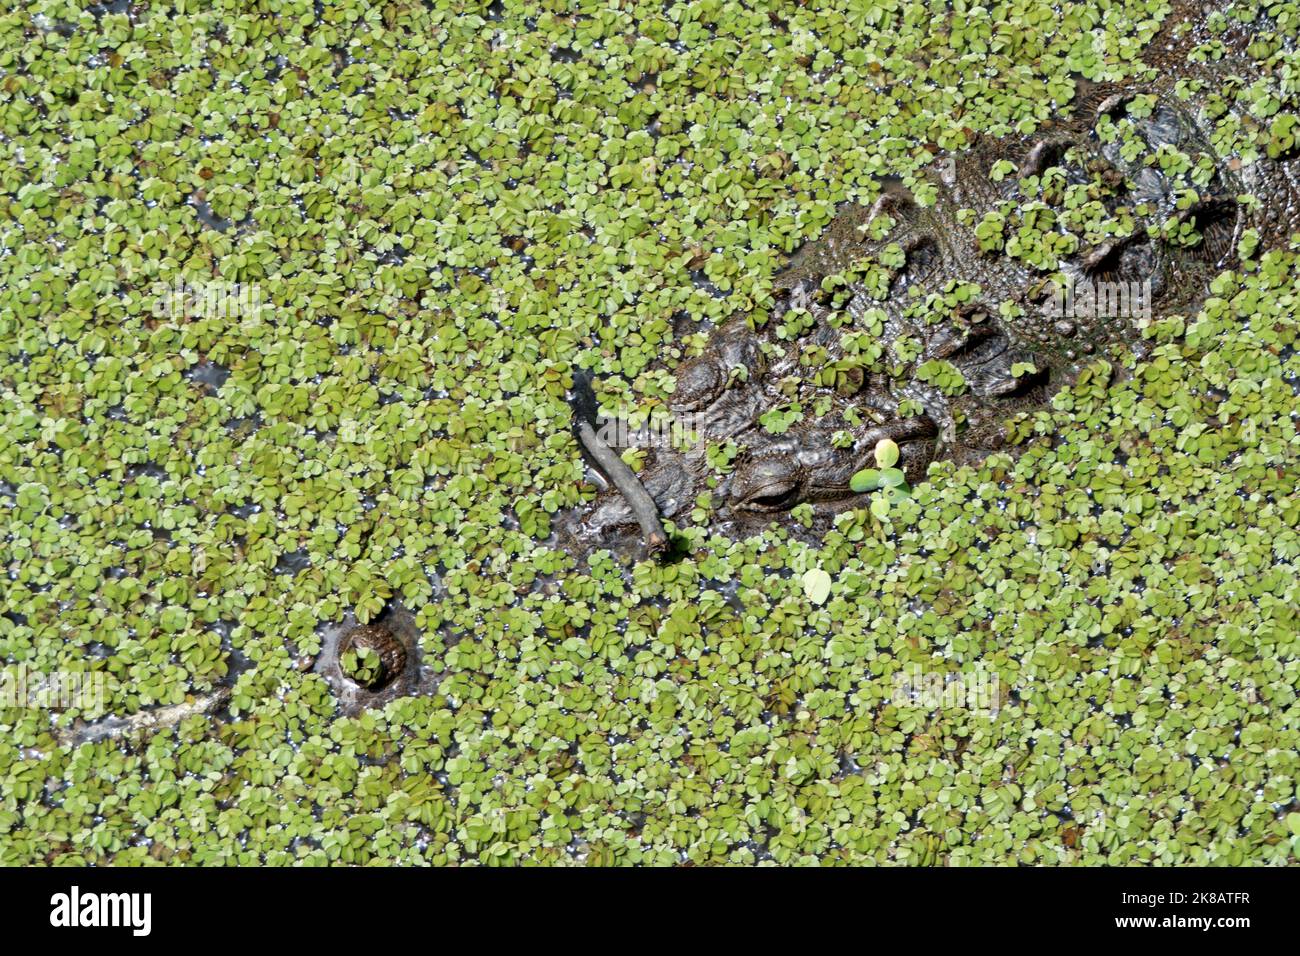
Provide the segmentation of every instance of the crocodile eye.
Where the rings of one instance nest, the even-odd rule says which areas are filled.
[[[929,235],[920,235],[908,241],[904,248],[905,262],[895,275],[892,283],[891,290],[901,291],[924,281],[936,273],[942,265],[942,254],[938,243],[934,237]]]
[[[1032,175],[1039,175],[1049,168],[1060,164],[1069,148],[1069,143],[1061,139],[1044,139],[1034,143],[1020,164],[1018,171],[1019,178],[1025,178]]]
[[[1236,202],[1230,199],[1210,199],[1197,203],[1183,215],[1183,221],[1191,224],[1202,238],[1196,245],[1186,248],[1186,253],[1205,263],[1219,263],[1233,252],[1239,210]]]
[[[1148,240],[1140,240],[1108,244],[1093,250],[1084,256],[1082,264],[1084,275],[1090,282],[1140,282],[1154,277],[1159,270],[1159,262],[1156,250]]]
[[[1130,91],[1122,90],[1105,97],[1097,106],[1094,117],[1094,123],[1103,116],[1116,119],[1122,116],[1126,111],[1128,103],[1133,99],[1136,94]]]
[[[684,363],[675,372],[676,384],[669,404],[676,411],[700,411],[713,404],[734,381],[748,381],[757,378],[764,371],[765,359],[757,340],[744,328],[727,326],[708,352]]]
[[[738,473],[734,496],[739,508],[755,511],[773,511],[785,509],[795,504],[802,486],[803,470],[792,458],[782,455],[755,460]]]
[[[896,183],[889,183],[867,212],[861,225],[864,230],[881,217],[886,216],[893,220],[893,225],[887,234],[891,236],[906,236],[917,228],[920,218],[920,208],[910,192]]]
[[[754,510],[779,510],[791,501],[795,489],[794,485],[776,484],[762,489],[744,502],[746,506]]]
[[[766,364],[765,358],[755,339],[751,337],[734,338],[725,343],[720,350],[720,357],[728,372],[728,378],[735,378],[739,370],[743,368],[745,377],[751,380],[764,371]]]
[[[716,362],[705,356],[687,363],[679,368],[676,373],[676,384],[671,401],[671,406],[675,409],[683,411],[697,411],[709,405],[722,393],[726,385],[726,376]]]
[[[1142,122],[1139,128],[1141,134],[1152,149],[1157,149],[1164,145],[1181,146],[1189,137],[1189,130],[1179,113],[1164,102],[1158,104],[1149,117]]]

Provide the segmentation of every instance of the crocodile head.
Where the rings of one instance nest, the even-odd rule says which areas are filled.
[[[1146,91],[1093,87],[1079,92],[1070,118],[1048,124],[1033,137],[982,138],[962,153],[941,158],[908,188],[887,183],[874,205],[844,208],[821,238],[800,250],[773,282],[773,304],[765,313],[734,318],[714,331],[702,353],[677,366],[669,408],[694,437],[686,447],[654,447],[641,474],[664,517],[680,518],[706,490],[715,519],[738,530],[764,524],[806,503],[816,517],[865,503],[849,486],[854,473],[871,465],[877,444],[886,437],[899,445],[899,468],[915,483],[936,458],[974,461],[1005,445],[1006,423],[1016,413],[1041,407],[1088,362],[1128,345],[1140,348],[1140,327],[1150,319],[1195,308],[1216,273],[1231,262],[1247,216],[1235,199],[1241,183],[1215,159],[1201,127],[1182,102]],[[629,509],[613,494],[599,500],[583,528],[597,534],[630,522]]]

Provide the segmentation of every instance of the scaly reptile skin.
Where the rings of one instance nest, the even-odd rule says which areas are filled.
[[[1233,265],[1245,229],[1258,230],[1263,248],[1281,243],[1300,227],[1300,166],[1290,158],[1244,164],[1213,154],[1210,121],[1173,92],[1179,78],[1211,82],[1244,61],[1231,59],[1250,41],[1247,34],[1222,35],[1230,58],[1210,64],[1188,64],[1185,52],[1204,36],[1204,23],[1194,23],[1174,41],[1167,30],[1147,54],[1161,78],[1146,86],[1079,85],[1069,116],[1027,137],[982,138],[961,153],[939,158],[925,174],[934,201],[921,204],[909,190],[889,184],[873,206],[844,209],[819,239],[800,250],[774,282],[775,305],[768,316],[732,320],[715,330],[702,354],[677,366],[670,408],[699,438],[684,447],[653,446],[640,477],[665,518],[676,518],[691,508],[713,470],[705,446],[733,441],[739,450],[730,473],[711,494],[717,526],[733,534],[759,527],[807,502],[820,517],[866,503],[848,487],[852,474],[871,465],[878,440],[892,438],[901,448],[900,468],[915,482],[940,457],[970,463],[1005,445],[1005,424],[1015,413],[1041,407],[1092,358],[1125,346],[1141,352],[1141,320],[1196,311],[1214,275]],[[1071,283],[1149,291],[1150,316],[1135,315],[1144,300],[1130,300],[1124,314],[1062,314],[1051,293]],[[633,518],[624,500],[611,489],[575,518],[569,529],[582,546],[600,546],[627,532]],[[760,416],[796,401],[802,414],[779,435],[760,422]],[[1035,255],[1015,246],[1022,227],[1035,228],[1059,244]],[[1098,213],[1091,228],[1066,228],[1065,218],[1083,202]],[[988,214],[1002,214],[1001,229],[986,225],[984,249],[977,228]],[[1253,208],[1237,199],[1247,192],[1264,200]],[[961,283],[978,287],[971,295],[953,294]]]

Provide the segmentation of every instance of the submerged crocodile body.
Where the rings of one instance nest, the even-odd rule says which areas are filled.
[[[982,138],[962,153],[939,158],[911,190],[887,183],[873,206],[843,209],[822,237],[799,251],[774,281],[774,303],[766,315],[736,317],[714,330],[703,353],[678,366],[668,408],[691,436],[686,443],[653,442],[639,476],[662,517],[680,520],[707,490],[711,524],[730,534],[746,533],[807,504],[815,521],[866,501],[849,486],[853,474],[871,465],[878,441],[891,438],[899,447],[898,467],[914,482],[939,458],[971,463],[1005,446],[1006,424],[1016,413],[1042,407],[1090,361],[1121,348],[1142,349],[1140,328],[1148,320],[1196,311],[1216,273],[1233,265],[1246,230],[1256,230],[1265,244],[1280,242],[1299,227],[1296,163],[1263,159],[1247,167],[1213,154],[1208,121],[1174,92],[1175,75],[1146,86],[1079,85],[1068,119],[1047,124],[1032,137]],[[635,514],[625,495],[610,487],[569,527],[581,546],[626,544]],[[1262,204],[1241,202],[1244,193],[1263,197]]]

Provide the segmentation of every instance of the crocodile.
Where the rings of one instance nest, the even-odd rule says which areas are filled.
[[[711,331],[703,352],[677,365],[665,410],[680,440],[649,441],[638,490],[615,478],[563,527],[580,546],[626,548],[638,519],[648,541],[657,536],[634,499],[639,495],[663,518],[679,520],[706,499],[710,525],[734,537],[802,512],[799,527],[823,528],[837,512],[867,503],[851,479],[873,463],[878,445],[890,441],[906,481],[922,481],[932,461],[976,463],[995,451],[1015,452],[1006,424],[1018,413],[1042,408],[1092,362],[1145,352],[1142,327],[1166,315],[1195,313],[1216,274],[1235,265],[1245,236],[1275,246],[1300,228],[1297,162],[1287,156],[1247,163],[1214,154],[1211,122],[1194,100],[1176,94],[1179,78],[1211,80],[1227,66],[1188,64],[1185,51],[1205,30],[1197,22],[1153,49],[1162,74],[1150,83],[1125,86],[1077,81],[1069,115],[1047,122],[1032,135],[980,136],[960,152],[942,153],[912,182],[884,181],[873,204],[842,207],[821,237],[798,250],[774,279],[770,309],[726,321]],[[615,451],[644,442],[647,431],[628,436],[592,419],[594,396],[579,379],[576,417],[589,432],[599,430]]]

